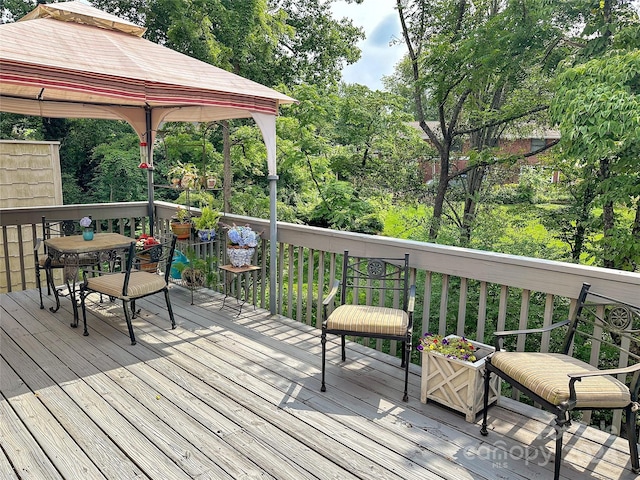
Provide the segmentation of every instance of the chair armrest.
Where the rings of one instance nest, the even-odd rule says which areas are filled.
[[[328,306],[333,300],[337,293],[340,285],[340,281],[339,280],[335,280],[331,290],[326,298],[324,299],[323,304],[324,307]]]
[[[407,313],[412,313],[414,312],[415,304],[416,290],[416,286],[412,285],[410,288],[409,292],[409,296],[407,309]]]
[[[501,348],[500,340],[507,336],[523,334],[542,333],[553,330],[553,329],[567,325],[571,322],[569,319],[559,322],[558,322],[545,327],[536,328],[532,329],[528,329],[505,331],[496,331],[494,334],[495,338],[495,342],[496,351],[500,350]]]
[[[637,401],[638,384],[640,368],[640,363],[628,367],[615,369],[609,369],[590,372],[584,372],[572,374],[572,373],[567,374],[569,378],[569,392],[570,396],[568,402],[576,403],[576,399],[575,382],[580,381],[584,378],[607,375],[614,375],[634,373],[634,375],[631,381],[631,385],[629,389],[631,393],[631,397],[633,402]]]
[[[615,369],[608,369],[590,372],[572,373],[567,374],[569,378],[578,380],[580,382],[581,378],[598,376],[609,375],[615,375],[632,373],[640,370],[640,363],[628,367]]]

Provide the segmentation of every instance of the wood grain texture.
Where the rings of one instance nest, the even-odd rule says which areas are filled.
[[[164,478],[382,479],[508,479],[550,478],[553,464],[542,461],[553,453],[553,443],[544,436],[552,419],[543,412],[505,398],[489,412],[491,434],[481,438],[478,424],[467,423],[463,416],[434,404],[420,404],[420,367],[411,365],[408,403],[402,402],[403,374],[396,357],[349,343],[346,363],[340,361],[339,339],[330,339],[327,345],[327,392],[320,393],[320,330],[284,317],[271,317],[267,311],[249,309],[237,318],[221,307],[222,296],[203,289],[196,292],[192,306],[190,290],[172,285],[171,296],[178,327],[170,331],[163,298],[150,297],[139,302],[141,313],[134,321],[139,344],[130,346],[120,303],[88,303],[89,337],[68,325],[72,309],[67,298],[58,313],[40,310],[37,290],[0,295],[1,436],[0,478]],[[630,469],[625,440],[579,424],[570,427],[562,473],[565,479],[635,478]],[[76,476],[78,468],[96,474]],[[528,451],[529,458],[516,455]]]

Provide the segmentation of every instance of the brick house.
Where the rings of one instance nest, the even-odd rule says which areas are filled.
[[[560,132],[556,130],[546,129],[537,129],[525,134],[519,135],[506,134],[499,141],[498,147],[501,153],[508,154],[525,154],[536,151],[545,146],[560,139]],[[468,164],[468,156],[464,153],[468,151],[468,142],[464,142],[462,145],[454,146],[452,150],[451,168],[460,170],[466,168]],[[423,163],[424,181],[428,182],[438,175],[440,166],[437,159],[426,159]],[[527,157],[514,168],[514,175],[509,180],[517,183],[520,170],[525,165],[536,165],[540,160],[538,154]],[[420,131],[422,137],[425,141],[429,141],[427,136],[420,127],[418,122],[411,122],[412,126]],[[426,122],[433,131],[438,132],[439,128],[438,122],[432,121]],[[551,182],[558,182],[558,172],[553,172],[551,176]]]

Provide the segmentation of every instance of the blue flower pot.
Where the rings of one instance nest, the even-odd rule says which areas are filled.
[[[93,229],[84,229],[83,234],[83,238],[85,241],[89,241],[93,240],[94,236],[94,232]]]
[[[206,230],[199,230],[197,231],[199,239],[202,242],[210,242],[214,240],[216,234],[216,230],[214,229],[210,229]]]

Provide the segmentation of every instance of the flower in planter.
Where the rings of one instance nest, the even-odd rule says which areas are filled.
[[[86,216],[80,219],[79,223],[83,228],[87,228],[91,227],[92,221],[90,217]]]
[[[226,226],[224,227],[228,228],[227,236],[229,240],[229,246],[240,248],[255,248],[259,242],[261,233],[255,232],[252,228],[247,225],[243,226],[238,226],[234,224],[232,227]]]
[[[440,354],[449,358],[454,358],[459,360],[472,362],[476,361],[476,347],[464,337],[459,337],[447,338],[440,335],[429,333],[425,333],[417,346],[418,351],[424,351],[426,350]]]
[[[159,245],[160,242],[152,236],[145,234],[141,234],[136,240],[136,244],[135,246],[136,252],[143,252],[151,249],[155,245]]]

